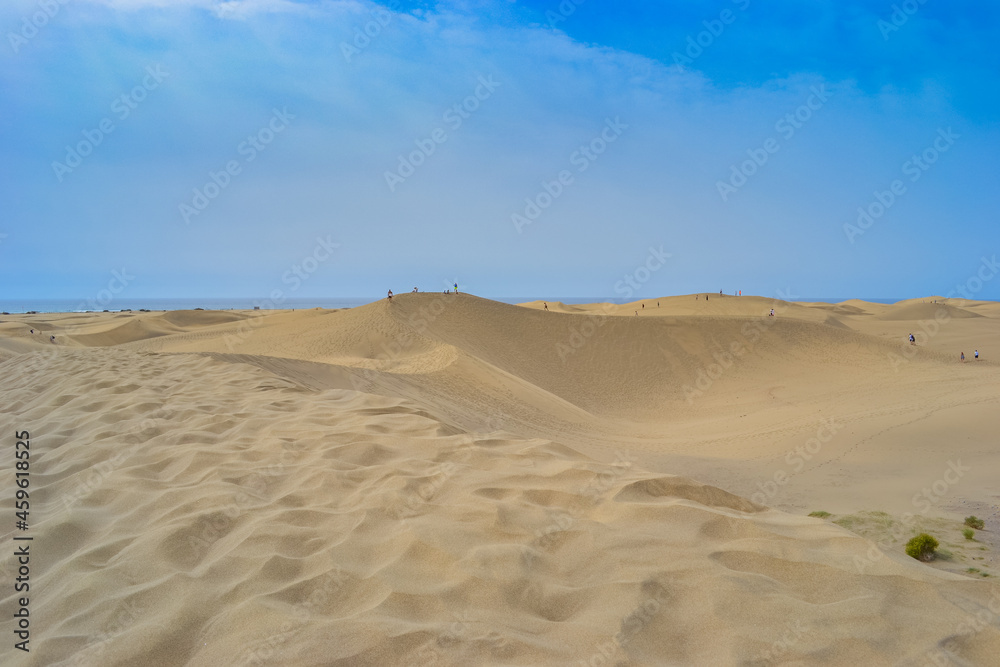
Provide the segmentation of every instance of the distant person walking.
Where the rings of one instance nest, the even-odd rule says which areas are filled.
[[[775,314],[773,307],[770,311],[769,316],[774,318]]]
[[[390,302],[393,297],[393,292],[390,290],[388,290],[388,294],[387,297]]]
[[[963,363],[965,360],[965,358],[964,351],[960,353],[960,359]]]
[[[547,311],[548,311],[548,309],[547,302],[543,302],[544,310]]]
[[[978,350],[977,348],[974,352],[974,357],[977,361],[979,359],[979,355]]]
[[[458,287],[458,285],[456,281],[454,284],[454,290],[456,294],[459,292]]]
[[[913,334],[911,334],[913,333],[909,334],[909,341],[911,345],[915,345],[915,338]]]

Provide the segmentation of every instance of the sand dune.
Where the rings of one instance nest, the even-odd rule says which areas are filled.
[[[0,388],[7,431],[32,431],[32,653],[2,649],[5,665],[526,665],[995,664],[1000,651],[999,483],[994,416],[1000,400],[1000,335],[987,326],[998,311],[987,303],[794,304],[754,297],[670,297],[622,305],[502,304],[467,295],[403,294],[392,300],[341,311],[114,313],[5,316],[0,324]],[[949,556],[927,566],[902,554],[902,544],[917,528],[935,531]],[[945,307],[947,316],[927,343],[911,348],[901,337]],[[961,518],[974,512],[988,520],[974,543],[960,537]],[[969,340],[985,353],[980,362],[958,364],[950,346]],[[14,571],[12,533],[6,532],[0,569]],[[804,515],[825,508],[843,525]]]

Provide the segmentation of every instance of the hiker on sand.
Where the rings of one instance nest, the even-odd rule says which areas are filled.
[[[979,359],[979,355],[978,350],[977,348],[974,352],[974,357],[977,361]]]
[[[911,345],[915,345],[915,338],[913,334],[911,334],[913,333],[909,334],[909,341]]]
[[[457,295],[458,292],[458,287],[457,283],[458,282],[454,283],[454,290]]]
[[[393,292],[390,290],[388,290],[388,295],[387,297],[390,302],[393,296]]]
[[[965,361],[964,351],[960,353],[960,359],[963,363]]]
[[[772,308],[769,315],[770,317],[774,317],[775,315],[774,309]]]
[[[543,302],[544,310],[547,311],[548,311],[548,309],[547,302]]]

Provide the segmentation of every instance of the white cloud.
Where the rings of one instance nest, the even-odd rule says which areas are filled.
[[[243,19],[257,14],[268,13],[304,13],[310,10],[309,5],[291,0],[83,0],[121,10],[135,10],[152,7],[159,8],[195,7],[204,9],[213,13],[220,18]]]

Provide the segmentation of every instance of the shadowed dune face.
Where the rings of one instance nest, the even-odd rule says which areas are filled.
[[[32,654],[19,659],[26,665],[543,664],[985,664],[1000,652],[1000,592],[995,583],[929,567],[826,522],[802,516],[820,503],[890,501],[934,486],[952,458],[971,468],[936,501],[935,512],[970,512],[947,503],[997,493],[989,436],[998,376],[992,361],[961,365],[940,350],[924,347],[895,369],[887,357],[905,351],[895,331],[917,323],[882,317],[892,306],[774,306],[763,299],[718,299],[717,310],[683,315],[695,299],[663,299],[659,314],[604,313],[600,306],[542,310],[504,305],[465,295],[409,294],[345,311],[34,316],[34,321],[68,339],[55,346],[33,338],[16,318],[0,322],[0,392],[8,428],[32,432],[33,513]],[[979,307],[981,317],[951,317],[935,341],[961,340],[992,319]],[[819,448],[800,472],[787,462],[786,453],[814,438]],[[794,492],[808,508],[796,515],[768,508]],[[767,482],[777,490],[762,503],[750,500]],[[830,416],[838,428],[818,433],[817,420]],[[1000,523],[989,514],[981,545]],[[13,549],[6,549],[0,569],[11,572]]]

